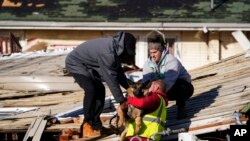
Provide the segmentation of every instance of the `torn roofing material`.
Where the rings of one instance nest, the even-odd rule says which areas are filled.
[[[28,108],[24,107],[14,107],[10,108],[0,108],[0,120],[10,118],[11,116],[15,116],[15,115],[26,112],[36,110],[40,108],[36,107],[26,107]]]
[[[246,58],[244,54],[241,54],[210,64],[201,67],[190,71],[195,89],[194,95],[190,98],[186,104],[186,108],[188,117],[182,120],[175,120],[175,115],[176,107],[171,101],[168,107],[168,127],[173,129],[177,129],[182,127],[187,128],[189,132],[197,135],[204,134],[217,131],[221,131],[229,129],[229,125],[236,124],[234,112],[239,112],[241,108],[250,102],[250,58]],[[243,116],[239,118],[246,123],[247,119]]]
[[[72,91],[81,90],[81,89],[75,82],[74,84],[74,80],[72,77],[52,76],[2,76],[0,79],[0,89],[15,90],[26,90],[30,91],[34,90],[43,91]]]
[[[186,107],[187,113],[187,118],[180,120],[176,120],[176,109],[175,102],[170,101],[168,107],[168,127],[172,129],[185,128],[191,133],[196,135],[205,134],[217,131],[228,129],[230,124],[237,124],[233,113],[238,111],[250,101],[250,58],[246,58],[244,53],[234,56],[190,71],[195,89],[194,95],[189,100]],[[15,90],[0,90],[1,97],[2,97],[0,105],[2,107],[40,107],[38,111],[32,111],[16,115],[11,119],[1,120],[0,125],[0,130],[4,132],[5,131],[27,130],[28,126],[37,115],[46,114],[50,109],[53,116],[67,111],[82,105],[83,95],[83,91],[78,91],[65,93],[61,92],[48,93],[20,98],[17,97],[7,98],[14,95],[26,95],[25,91]],[[54,124],[46,129],[47,132],[58,131],[65,128],[80,128],[79,124]],[[62,58],[54,57],[43,60],[46,56],[38,58],[41,64],[46,63],[47,60],[52,61],[54,66],[60,65]],[[37,59],[26,60],[24,64],[20,63],[17,58],[14,62],[19,65],[16,69],[23,66],[27,63],[31,67],[37,63],[29,63]],[[10,63],[8,68],[12,76],[20,76],[22,71],[20,70],[11,72],[13,71]],[[51,76],[49,71],[45,69],[52,65],[49,63],[51,65],[45,65],[42,67],[44,72],[47,76]],[[163,138],[164,141],[178,137],[175,135]],[[246,119],[242,117],[239,118],[245,123]],[[6,72],[0,72],[1,77]],[[108,90],[107,95],[112,95]],[[37,76],[35,71],[32,75]],[[55,60],[60,59],[60,62]]]

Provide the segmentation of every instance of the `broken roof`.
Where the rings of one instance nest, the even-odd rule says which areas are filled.
[[[201,134],[229,129],[229,125],[236,124],[234,112],[238,112],[242,108],[250,102],[250,58],[245,57],[245,54],[240,54],[220,61],[200,67],[190,71],[193,80],[192,82],[194,86],[195,90],[194,95],[188,100],[187,105],[188,118],[181,120],[175,120],[175,115],[174,113],[176,108],[175,105],[169,104],[169,111],[168,115],[169,119],[168,123],[168,127],[175,129],[183,127],[187,128],[189,132],[197,135]]]
[[[245,54],[240,54],[190,71],[193,80],[193,84],[195,89],[194,94],[187,102],[187,118],[180,120],[176,120],[176,107],[174,102],[170,100],[168,107],[168,127],[172,129],[185,128],[191,133],[196,135],[229,129],[229,125],[236,124],[234,112],[238,112],[242,108],[250,102],[250,58],[245,57]],[[16,107],[38,107],[39,109],[32,111],[27,111],[23,113],[15,114],[6,118],[0,122],[0,132],[23,130],[26,131],[32,120],[39,115],[46,114],[51,111],[52,116],[69,110],[82,105],[83,94],[82,91],[59,91],[53,92],[10,90],[0,90],[1,103],[1,107],[11,108]],[[8,68],[11,76],[16,76],[25,75],[21,72],[27,68],[32,68],[32,64],[24,66],[30,61],[36,61],[44,57],[41,56],[30,59],[26,59],[23,63],[19,62],[24,58],[8,59],[1,60],[1,64],[8,64],[8,67],[0,64],[0,70],[4,67],[5,71],[0,72],[6,76],[7,67]],[[80,128],[79,124],[73,124],[55,124],[45,130],[52,131],[68,128]],[[51,68],[51,62],[54,62],[53,66],[61,66],[57,64],[63,62],[63,58],[57,57],[51,57],[49,63],[45,61],[39,62],[39,66],[43,67],[47,64]],[[176,138],[178,136],[175,135],[164,138],[164,140]],[[240,117],[241,121],[246,121],[246,118]],[[109,91],[106,95],[110,95]],[[117,138],[117,135],[112,137]],[[44,76],[46,69],[44,69]],[[33,65],[37,65],[35,62]],[[56,61],[58,59],[61,61]],[[0,82],[1,84],[5,82]]]

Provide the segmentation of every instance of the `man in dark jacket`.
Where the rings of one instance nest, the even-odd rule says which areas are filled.
[[[118,34],[112,37],[106,38],[99,38],[87,41],[81,44],[70,53],[68,55],[66,58],[66,68],[71,74],[79,85],[85,92],[83,104],[84,110],[84,121],[82,125],[83,131],[83,137],[97,137],[101,136],[102,124],[100,118],[104,105],[105,97],[105,88],[102,81],[106,82],[117,103],[120,103],[121,107],[125,108],[126,104],[125,105],[126,101],[121,90],[120,85],[127,90],[128,86],[127,80],[121,65],[121,59],[125,54],[130,55],[135,55],[135,47],[136,41],[135,37],[131,34],[126,32],[119,32]]]

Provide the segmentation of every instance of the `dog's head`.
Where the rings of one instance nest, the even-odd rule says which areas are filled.
[[[138,98],[142,97],[146,95],[148,95],[148,90],[151,84],[151,81],[142,82],[142,80],[140,80],[136,82],[134,82],[129,79],[126,81],[128,81],[129,87],[127,91],[128,92],[128,96],[136,97]]]

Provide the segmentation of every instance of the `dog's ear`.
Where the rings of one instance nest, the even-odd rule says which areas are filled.
[[[131,81],[133,80],[127,79],[128,85],[131,86],[135,84],[135,82]]]
[[[147,88],[148,89],[151,85],[152,81],[148,80],[144,82],[143,82],[142,86],[143,88]]]

